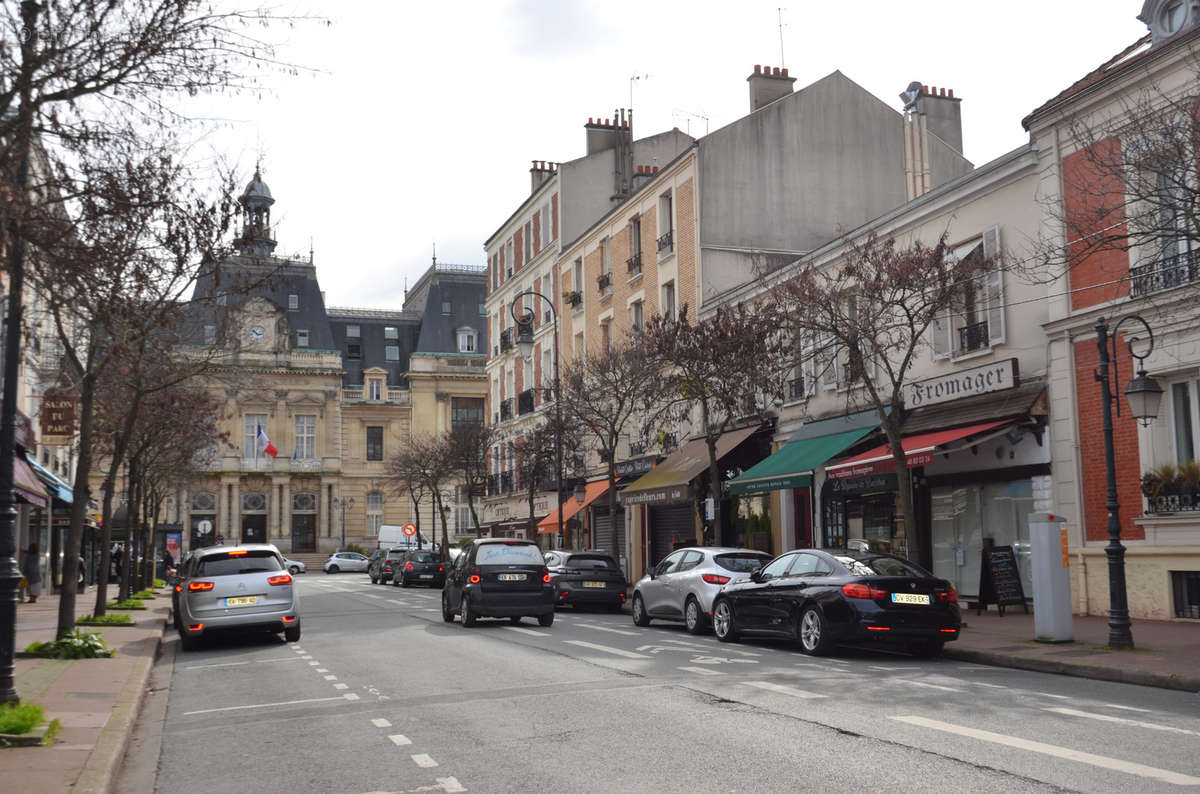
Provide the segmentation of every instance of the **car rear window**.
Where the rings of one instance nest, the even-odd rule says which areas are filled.
[[[205,577],[277,571],[282,570],[282,566],[278,558],[270,551],[260,550],[254,551],[225,553],[205,556],[199,562],[195,576]]]
[[[410,554],[409,560],[419,563],[430,563],[435,561],[434,555],[429,552],[418,552]]]
[[[718,566],[732,572],[749,573],[761,567],[771,560],[770,556],[755,554],[749,554],[730,553],[717,555],[714,560]]]
[[[508,564],[527,564],[544,565],[542,553],[537,545],[530,543],[487,543],[480,545],[477,551],[475,560],[476,564],[485,565]]]
[[[930,576],[926,571],[906,561],[890,557],[877,557],[855,558],[839,556],[838,561],[844,565],[855,575],[866,576],[892,576],[925,577]]]
[[[600,555],[573,555],[566,560],[566,567],[571,569],[590,570],[616,570],[618,567],[617,563],[611,557]]]

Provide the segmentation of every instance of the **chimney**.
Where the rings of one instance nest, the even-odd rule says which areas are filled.
[[[625,117],[626,111],[621,109],[615,111],[612,118],[602,117],[589,117],[588,122],[585,126],[586,134],[586,154],[591,155],[598,152],[616,148],[621,135],[630,135],[629,128],[633,112],[629,111],[628,121]]]
[[[557,164],[545,161],[532,161],[532,166],[530,170],[531,180],[531,193],[536,192],[541,185],[555,174]]]
[[[753,74],[748,77],[751,112],[792,93],[795,79],[788,76],[788,70],[784,68],[755,65]]]
[[[952,89],[925,86],[921,85],[919,91],[915,91],[915,81],[901,97],[913,97],[906,102],[905,110],[914,115],[923,116],[928,130],[960,154],[963,150],[961,115],[961,99],[955,97]]]
[[[614,180],[613,192],[609,200],[614,204],[619,204],[629,197],[633,187],[633,161],[632,110],[615,109],[611,118],[590,118],[585,126],[586,134],[586,152],[588,156],[612,150],[614,159],[612,171]]]

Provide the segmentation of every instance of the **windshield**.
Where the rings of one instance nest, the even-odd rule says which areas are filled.
[[[610,557],[598,555],[574,555],[567,559],[565,564],[567,568],[585,570],[616,570],[618,567],[615,561]]]
[[[434,555],[429,552],[414,552],[409,555],[410,561],[417,563],[430,563],[435,561]]]
[[[481,565],[491,565],[530,564],[542,566],[544,562],[541,551],[534,543],[486,543],[480,545],[476,554],[475,563]]]
[[[741,573],[749,573],[761,567],[771,559],[768,555],[731,553],[718,555],[714,559],[717,565],[726,570]]]
[[[839,555],[838,561],[847,567],[853,574],[861,576],[894,576],[923,578],[929,576],[926,571],[906,561],[890,557],[869,557],[858,559]]]
[[[279,560],[272,552],[261,550],[229,554],[221,554],[206,556],[199,563],[196,576],[206,577],[276,571],[283,570]]]

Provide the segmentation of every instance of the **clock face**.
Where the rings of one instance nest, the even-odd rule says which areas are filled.
[[[250,340],[254,343],[260,343],[264,341],[266,337],[265,330],[262,326],[255,326],[250,329]]]

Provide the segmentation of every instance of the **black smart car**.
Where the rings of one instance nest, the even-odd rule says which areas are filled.
[[[445,565],[437,553],[429,550],[410,550],[404,552],[401,558],[396,562],[392,577],[393,586],[408,587],[413,584],[419,584],[440,588],[445,584]]]
[[[798,640],[802,651],[812,655],[826,655],[839,643],[875,643],[898,647],[924,657],[938,654],[946,642],[956,640],[962,623],[957,592],[949,581],[937,578],[916,564],[892,555],[864,551],[808,549],[784,553],[753,573],[750,579],[728,584],[713,602],[713,630],[720,641],[736,641],[740,635],[776,636]]]
[[[533,541],[499,538],[474,539],[457,558],[447,574],[442,596],[442,614],[445,622],[452,622],[456,614],[460,615],[464,626],[473,626],[479,617],[507,617],[515,625],[525,616],[536,617],[541,626],[547,627],[553,625],[556,589],[539,547]]]
[[[626,579],[618,563],[611,555],[600,551],[577,551],[556,550],[545,553],[544,558],[556,588],[558,604],[579,607],[594,606],[616,612],[621,610],[626,594]]]

